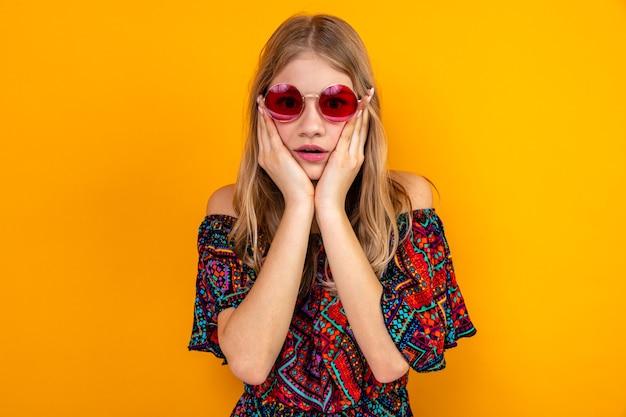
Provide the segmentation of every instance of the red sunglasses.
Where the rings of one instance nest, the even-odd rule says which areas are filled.
[[[305,104],[305,98],[309,97],[318,99],[318,106],[321,113],[325,119],[331,122],[344,122],[350,119],[357,111],[358,105],[360,101],[352,90],[345,85],[337,84],[327,87],[319,94],[311,94],[303,95],[295,86],[288,84],[276,84],[268,89],[264,97],[265,106],[270,116],[275,120],[279,122],[289,122],[295,120],[302,114]]]

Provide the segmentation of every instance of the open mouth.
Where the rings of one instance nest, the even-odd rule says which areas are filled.
[[[302,160],[310,162],[320,162],[326,159],[328,155],[327,151],[317,146],[313,145],[305,145],[296,150],[296,152]]]
[[[326,153],[326,151],[320,147],[315,145],[304,145],[297,149],[296,148],[296,152],[307,153],[313,154]]]

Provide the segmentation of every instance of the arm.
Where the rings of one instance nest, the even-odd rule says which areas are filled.
[[[280,352],[289,328],[298,294],[314,210],[313,201],[313,188],[311,182],[282,144],[273,124],[263,113],[260,117],[259,130],[260,153],[259,163],[269,174],[280,189],[285,199],[285,209],[267,256],[252,288],[238,307],[224,310],[218,317],[218,335],[221,348],[234,375],[248,384],[260,384],[265,381]]]
[[[328,212],[318,216],[319,227],[324,239],[324,244],[339,296],[358,344],[366,359],[376,379],[380,382],[390,382],[399,378],[408,371],[409,365],[396,347],[386,329],[380,305],[382,287],[362,249],[345,213]]]
[[[299,288],[307,245],[310,225],[301,220],[312,215],[312,210],[290,208],[286,209],[263,266],[254,284],[244,300],[237,309],[231,308],[223,311],[218,318],[218,331],[220,346],[234,375],[248,384],[260,384],[265,380],[275,362],[285,339],[293,313]]]
[[[337,209],[333,210],[326,209],[317,211],[317,217],[330,265],[340,298],[356,339],[376,379],[380,382],[390,382],[399,378],[408,371],[409,365],[391,338],[384,322],[381,304],[382,287],[378,278],[374,273],[351,226],[345,211]],[[429,183],[421,177],[405,173],[394,173],[394,178],[402,184],[408,193],[414,208],[427,208],[432,206],[432,194]]]
[[[316,218],[324,240],[324,244],[339,296],[356,339],[376,379],[380,382],[391,382],[403,376],[409,370],[409,365],[392,340],[384,322],[381,306],[382,286],[370,265],[351,226],[344,208],[345,196],[363,161],[363,148],[367,133],[367,109],[354,123],[347,124],[331,161],[317,187],[315,196]],[[415,187],[419,182],[418,177],[408,177],[413,181],[401,181],[411,196],[412,201],[419,199],[426,205],[430,205],[430,188]]]

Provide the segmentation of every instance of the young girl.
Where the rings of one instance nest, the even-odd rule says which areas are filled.
[[[386,140],[380,117],[380,106],[366,49],[356,32],[343,20],[330,16],[294,16],[282,24],[264,47],[252,87],[249,107],[251,124],[236,184],[219,189],[208,199],[207,214],[198,231],[199,267],[193,331],[189,349],[211,352],[226,361],[234,375],[244,382],[244,392],[231,415],[237,416],[412,416],[406,388],[409,367],[421,372],[443,369],[445,349],[455,346],[458,338],[476,333],[456,282],[442,223],[432,207],[431,185],[419,175],[386,171]]]

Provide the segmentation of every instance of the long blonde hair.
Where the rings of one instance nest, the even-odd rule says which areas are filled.
[[[284,209],[284,202],[281,192],[258,163],[257,110],[256,96],[264,94],[275,76],[292,60],[305,52],[313,52],[324,58],[333,67],[351,77],[357,96],[363,97],[374,84],[373,73],[366,49],[359,36],[349,24],[335,16],[321,15],[308,16],[298,15],[287,19],[272,35],[261,52],[257,71],[251,86],[248,107],[249,129],[237,181],[233,204],[238,219],[231,233],[235,246],[235,252],[249,265],[258,272],[262,264],[261,244],[271,242],[276,231]],[[380,276],[395,252],[401,239],[395,219],[402,212],[410,212],[410,202],[402,186],[391,179],[386,166],[387,150],[386,136],[381,122],[379,97],[375,94],[369,105],[370,116],[368,137],[365,146],[365,160],[347,195],[346,202],[346,211],[362,247],[375,273]],[[317,255],[313,244],[310,240],[300,288],[301,293],[308,291],[313,284],[317,273]]]

